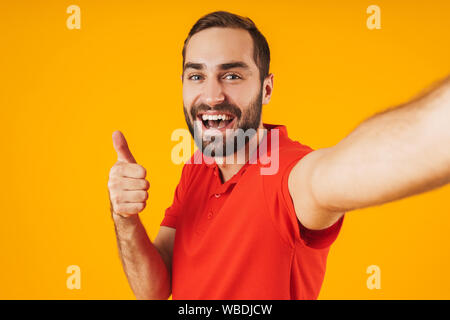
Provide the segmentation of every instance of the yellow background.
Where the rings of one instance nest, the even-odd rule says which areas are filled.
[[[133,299],[118,257],[113,226],[108,207],[107,183],[109,170],[116,160],[110,134],[117,129],[124,131],[137,162],[147,167],[151,190],[148,206],[141,216],[151,238],[156,236],[165,208],[169,207],[182,167],[171,162],[171,150],[176,143],[170,139],[173,129],[186,127],[182,110],[181,55],[182,44],[191,26],[204,14],[217,10],[226,10],[250,17],[268,39],[272,55],[271,72],[275,74],[272,102],[262,110],[264,122],[286,124],[291,138],[315,148],[326,147],[337,143],[361,121],[376,112],[405,101],[450,71],[450,1],[260,1],[11,1],[0,1],[0,133],[1,153],[0,216],[0,299]],[[450,238],[450,188],[446,187],[419,196],[374,208],[356,211],[348,214],[340,235],[330,253],[327,272],[319,299],[450,299]],[[81,269],[81,290],[66,289],[66,267],[77,264]],[[81,7],[81,30],[68,30],[66,9],[71,3]],[[381,30],[368,30],[366,9],[371,3],[381,7]],[[368,290],[366,268],[373,263],[381,268],[381,290]]]

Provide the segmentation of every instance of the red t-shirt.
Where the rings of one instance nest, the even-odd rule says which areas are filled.
[[[181,179],[176,189],[173,204],[166,211],[161,226],[176,228],[176,232],[173,253],[172,278],[172,299],[317,299],[324,277],[329,248],[338,235],[344,218],[325,230],[310,230],[301,225],[297,218],[288,188],[288,176],[294,165],[313,149],[288,138],[285,126],[265,125],[268,130],[266,137],[268,145],[265,155],[274,155],[273,150],[278,150],[278,169],[275,174],[261,174],[261,168],[271,166],[265,161],[249,161],[228,182],[222,183],[218,164],[199,163],[202,155],[198,150],[183,168]],[[279,129],[279,143],[272,146],[273,129]]]

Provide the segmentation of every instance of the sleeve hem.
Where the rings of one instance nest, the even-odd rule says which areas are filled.
[[[298,220],[300,230],[300,234],[302,239],[306,246],[317,249],[322,249],[331,246],[336,239],[339,233],[342,226],[345,214],[341,218],[328,228],[323,229],[319,230],[315,230],[309,229],[302,225],[300,221]]]
[[[165,226],[169,227],[174,228],[176,229],[177,221],[177,217],[169,214],[165,214],[165,215],[160,225],[161,226]]]

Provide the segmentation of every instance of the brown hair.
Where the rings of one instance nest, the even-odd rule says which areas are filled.
[[[249,17],[244,17],[225,11],[217,11],[208,14],[200,18],[191,29],[184,43],[182,52],[183,60],[183,68],[184,70],[185,56],[187,43],[194,34],[211,27],[234,28],[247,30],[250,34],[253,40],[253,58],[259,70],[261,83],[262,86],[265,77],[269,74],[270,56],[270,52],[268,44],[265,38],[257,28],[253,21]]]

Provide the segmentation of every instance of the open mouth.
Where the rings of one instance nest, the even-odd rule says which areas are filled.
[[[236,117],[234,115],[227,113],[213,112],[215,113],[200,113],[196,116],[202,123],[205,129],[213,129],[224,130],[231,127],[233,124]]]

